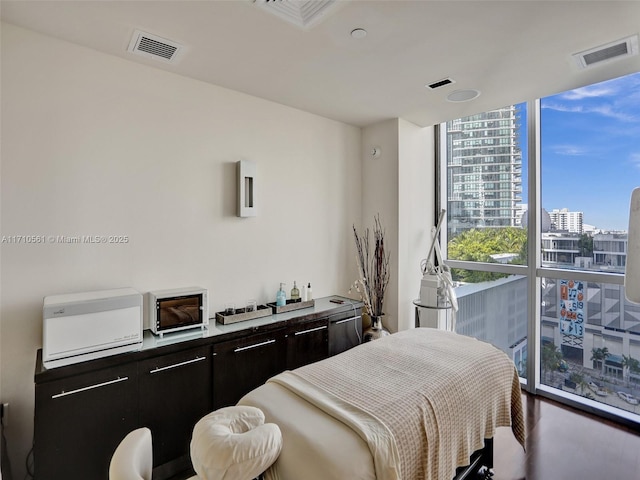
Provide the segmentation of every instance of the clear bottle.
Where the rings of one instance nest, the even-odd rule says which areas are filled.
[[[279,290],[277,291],[276,300],[276,306],[282,306],[286,305],[286,294],[283,288],[284,284],[281,281]]]
[[[294,283],[293,287],[291,291],[291,295],[290,296],[291,300],[297,301],[300,300],[300,293],[298,287],[297,289],[296,281],[294,281]]]
[[[311,301],[313,298],[312,293],[312,289],[309,281],[307,288],[306,289],[305,301]]]

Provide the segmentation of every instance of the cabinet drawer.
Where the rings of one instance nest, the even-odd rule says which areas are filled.
[[[329,357],[347,350],[361,343],[362,339],[362,320],[359,309],[356,316],[351,311],[347,314],[342,314],[331,319],[329,323]]]
[[[154,466],[158,466],[177,458],[188,455],[192,431],[197,421],[212,410],[211,351],[210,346],[206,346],[152,358],[139,362],[139,395],[140,423],[150,428],[152,432]]]
[[[113,451],[127,433],[137,427],[137,372],[136,363],[97,371],[50,382],[36,384],[34,451],[35,479],[40,480],[58,478],[107,480],[109,464]]]
[[[304,323],[291,328],[287,332],[286,338],[287,340],[287,369],[294,369],[307,364],[324,359],[328,354],[328,323],[325,319],[317,321]]]
[[[283,329],[268,333],[251,335],[234,340],[218,343],[213,346],[213,393],[215,409],[235,404],[242,396],[263,383],[269,378],[284,370],[286,357],[286,352]]]

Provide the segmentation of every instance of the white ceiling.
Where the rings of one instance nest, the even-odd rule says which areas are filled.
[[[253,0],[212,1],[65,1],[1,0],[0,15],[4,21],[133,61],[246,93],[361,127],[396,116],[423,126],[575,88],[640,70],[640,55],[582,70],[578,69],[570,55],[640,32],[640,1],[441,1],[365,0],[343,1],[311,29],[299,28],[257,7]],[[185,45],[185,52],[177,65],[166,64],[128,53],[127,47],[136,28]],[[455,89],[480,89],[481,97],[466,103],[448,103],[444,97]],[[426,84],[451,76],[456,83],[431,92]],[[365,28],[369,34],[358,41],[349,34],[355,28]]]

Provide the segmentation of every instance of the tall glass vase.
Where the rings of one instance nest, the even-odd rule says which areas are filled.
[[[390,335],[390,332],[384,327],[383,322],[384,314],[379,316],[370,315],[371,325],[364,331],[363,336],[363,342],[366,342],[380,338],[384,336]]]

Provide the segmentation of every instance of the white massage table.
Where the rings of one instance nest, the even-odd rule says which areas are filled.
[[[238,404],[256,406],[265,413],[266,421],[279,425],[283,436],[283,449],[277,461],[265,474],[267,480],[386,480],[401,479],[450,480],[463,471],[458,468],[468,464],[473,453],[482,449],[485,439],[492,438],[497,426],[511,426],[517,439],[524,445],[524,428],[519,381],[514,365],[506,355],[490,345],[471,338],[433,329],[417,329],[399,333],[362,345],[336,356],[290,372],[283,372],[243,397]],[[492,459],[485,456],[483,462],[488,468]]]

